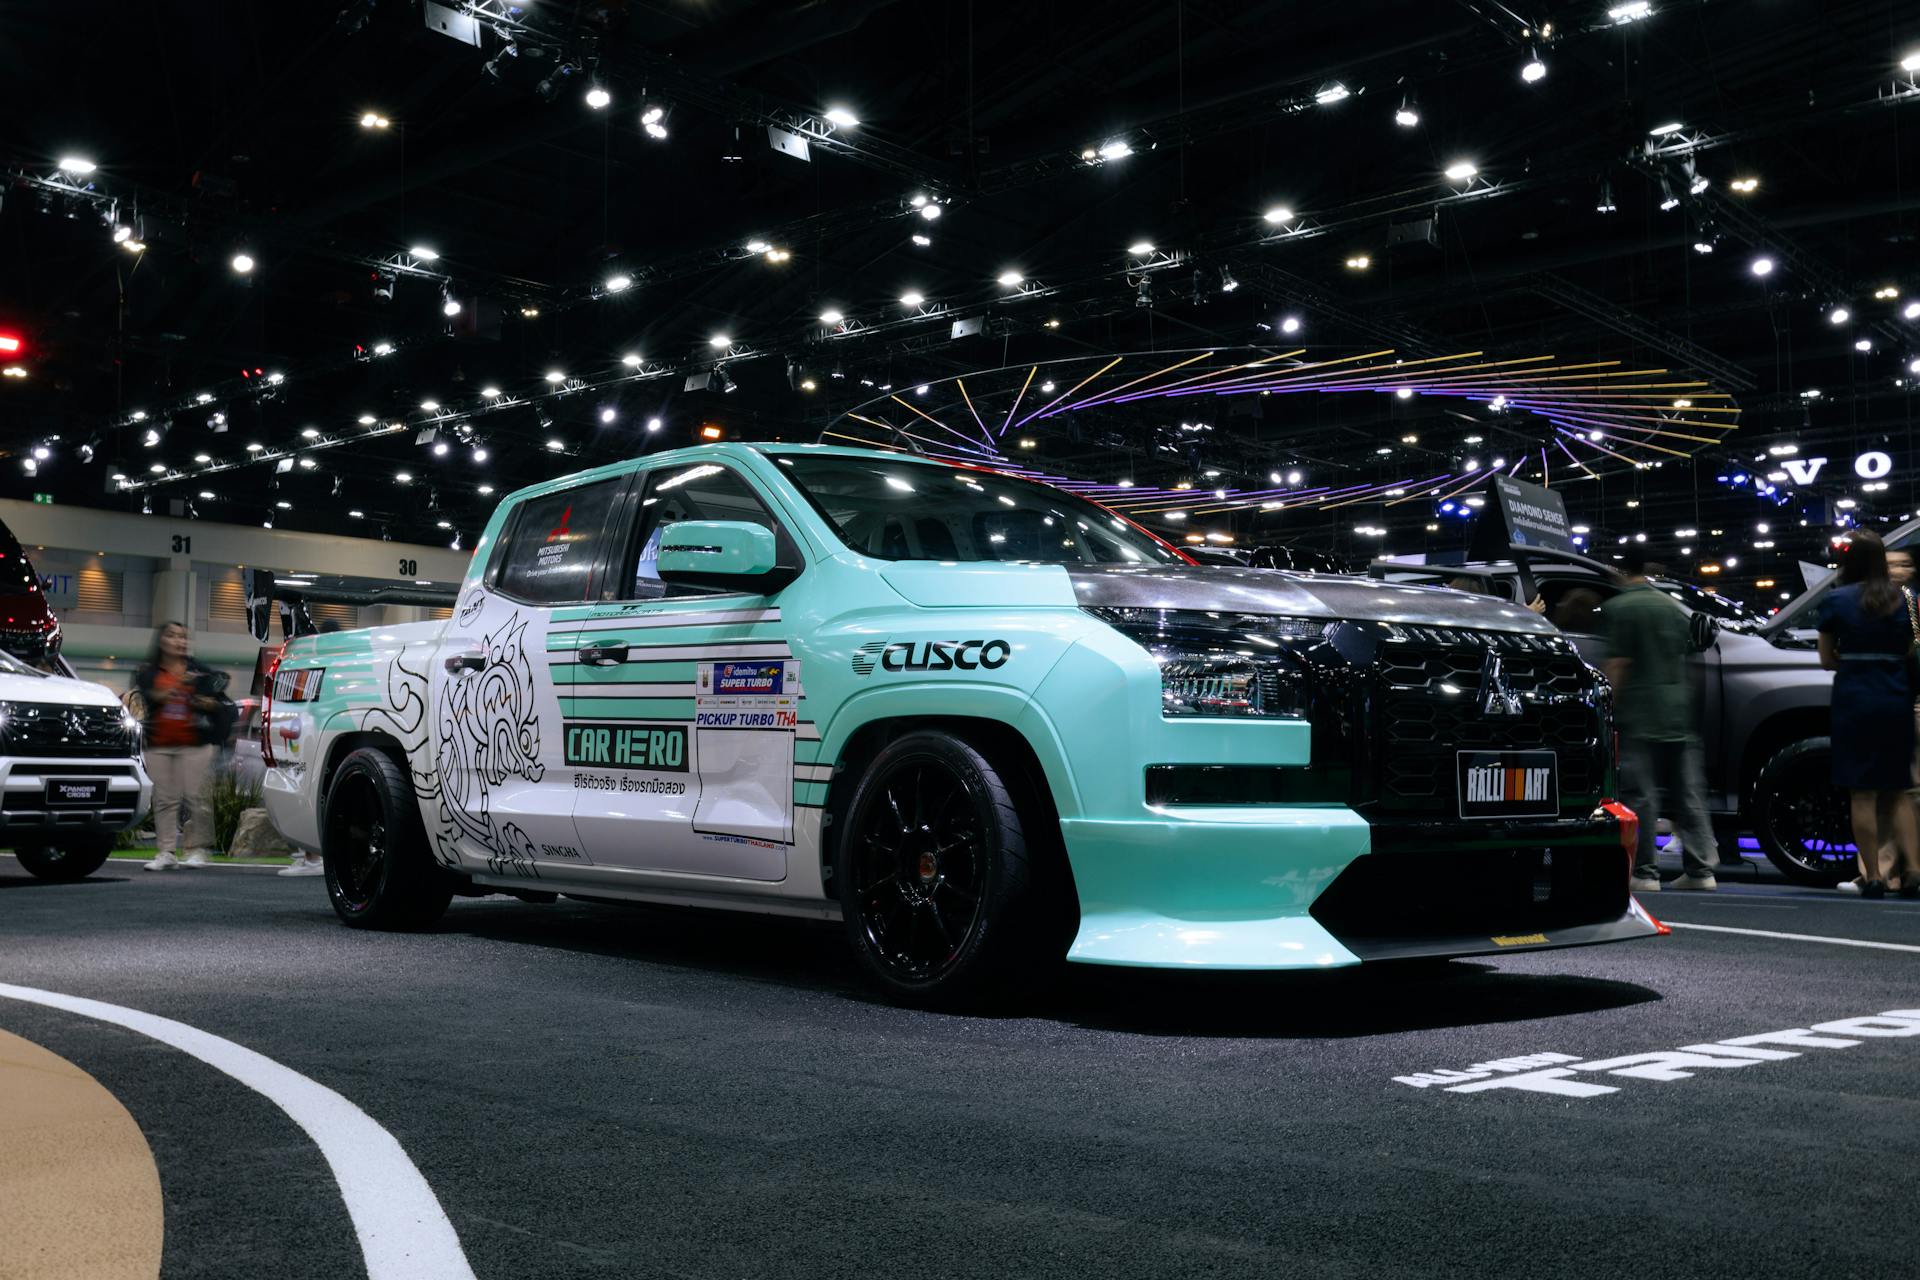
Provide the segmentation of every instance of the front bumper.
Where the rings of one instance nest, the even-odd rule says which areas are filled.
[[[1628,863],[1618,819],[1609,814],[1542,822],[1472,825],[1378,826],[1343,806],[1151,808],[1142,819],[1117,821],[1069,819],[1061,823],[1081,907],[1081,922],[1068,959],[1097,964],[1244,970],[1321,968],[1419,956],[1461,956],[1545,949],[1651,936],[1660,930],[1627,893]]]
[[[61,839],[114,833],[132,827],[146,811],[151,799],[151,782],[138,758],[29,757],[0,757],[0,844],[57,844]],[[105,796],[97,803],[67,804],[49,800],[48,782],[105,781]]]

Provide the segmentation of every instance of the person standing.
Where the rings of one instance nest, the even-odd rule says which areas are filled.
[[[1690,619],[1684,608],[1648,583],[1646,550],[1643,544],[1628,543],[1622,556],[1623,590],[1601,608],[1606,640],[1605,672],[1613,686],[1619,739],[1622,798],[1638,817],[1638,842],[1629,886],[1635,893],[1661,890],[1656,860],[1655,830],[1660,817],[1666,817],[1682,843],[1683,873],[1670,887],[1681,890],[1716,890],[1717,845],[1707,812],[1687,661],[1691,650]]]
[[[1835,672],[1831,706],[1832,776],[1834,785],[1849,792],[1853,832],[1861,866],[1860,892],[1863,897],[1882,898],[1888,889],[1882,871],[1881,843],[1889,834],[1903,865],[1902,896],[1920,897],[1920,878],[1915,877],[1917,834],[1914,810],[1904,795],[1911,784],[1915,737],[1913,684],[1907,658],[1915,643],[1915,624],[1904,592],[1890,580],[1885,545],[1873,530],[1855,530],[1842,554],[1839,585],[1822,599],[1818,624],[1821,666]]]
[[[156,630],[149,658],[135,673],[134,683],[143,711],[145,764],[153,785],[153,807],[157,855],[144,869],[163,872],[176,866],[201,867],[209,864],[213,820],[205,789],[217,744],[225,739],[228,703],[222,695],[223,676],[191,657],[191,636],[184,624],[167,621]],[[174,854],[182,840],[182,808],[186,809],[184,861]]]

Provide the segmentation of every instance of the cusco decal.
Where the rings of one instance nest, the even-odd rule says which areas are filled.
[[[667,772],[686,772],[688,768],[685,726],[637,725],[617,723],[568,723],[565,733],[565,760],[568,765]]]
[[[869,642],[857,649],[851,660],[853,672],[861,676],[871,675],[877,662],[880,669],[890,672],[908,671],[991,670],[1005,665],[1012,653],[1009,641],[970,639],[965,641]]]

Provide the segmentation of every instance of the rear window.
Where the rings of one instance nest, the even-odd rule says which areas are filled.
[[[501,550],[494,585],[501,593],[529,603],[556,604],[588,601],[594,588],[594,571],[604,548],[609,514],[622,482],[611,478],[523,501],[515,515],[510,534]]]

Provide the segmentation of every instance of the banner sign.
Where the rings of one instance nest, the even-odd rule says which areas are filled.
[[[1568,553],[1577,552],[1563,498],[1548,488],[1506,477],[1495,477],[1492,483],[1493,505],[1482,512],[1475,531],[1474,554],[1479,559],[1507,559],[1510,544]]]

